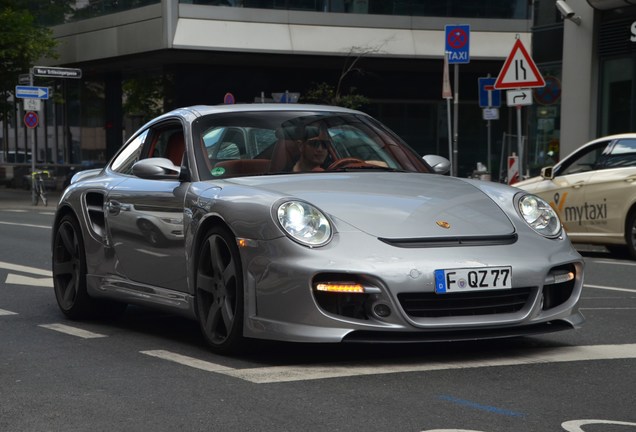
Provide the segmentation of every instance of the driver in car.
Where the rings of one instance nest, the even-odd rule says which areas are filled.
[[[293,168],[293,172],[318,171],[324,171],[323,165],[328,155],[328,151],[329,141],[321,136],[322,135],[318,129],[314,127],[307,127],[305,131],[305,139],[299,141],[299,149],[300,157],[294,165]]]

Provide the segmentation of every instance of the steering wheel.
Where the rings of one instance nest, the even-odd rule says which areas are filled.
[[[338,169],[343,168],[350,165],[367,165],[367,163],[361,159],[349,157],[345,158],[339,159],[335,161],[328,166],[327,170],[334,170]]]

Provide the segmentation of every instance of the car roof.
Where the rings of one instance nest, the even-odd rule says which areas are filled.
[[[619,134],[616,134],[604,136],[600,137],[588,142],[583,146],[585,146],[599,142],[604,141],[620,139],[636,139],[636,133],[623,133]]]
[[[328,112],[351,113],[363,114],[361,112],[343,107],[322,105],[302,104],[266,103],[256,103],[252,104],[236,104],[214,105],[199,105],[181,108],[174,111],[186,110],[198,115],[202,115],[222,113],[264,111],[262,112],[286,111],[317,111]]]

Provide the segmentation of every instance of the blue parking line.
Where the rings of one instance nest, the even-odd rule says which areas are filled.
[[[451,402],[460,405],[472,408],[483,411],[485,411],[512,417],[524,417],[525,414],[513,411],[485,405],[470,401],[461,399],[446,395],[440,395],[439,399]]]

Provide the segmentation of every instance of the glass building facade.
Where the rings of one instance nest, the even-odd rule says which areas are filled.
[[[37,8],[34,12],[41,22],[52,27],[61,49],[61,64],[83,69],[82,79],[35,77],[33,85],[50,87],[51,98],[41,104],[38,127],[31,129],[24,124],[25,106],[18,98],[3,118],[0,164],[10,170],[16,187],[30,168],[30,148],[34,148],[36,165],[57,171],[60,184],[69,169],[102,165],[137,128],[154,115],[180,106],[223,103],[224,94],[232,93],[238,102],[251,103],[273,99],[273,94],[288,91],[299,93],[301,102],[322,83],[338,84],[343,94],[361,94],[367,101],[358,108],[385,122],[421,154],[435,153],[448,157],[447,106],[441,95],[444,25],[456,22],[469,22],[475,38],[471,49],[476,58],[459,68],[459,176],[470,176],[478,161],[492,165],[493,179],[498,179],[503,155],[503,136],[515,134],[513,111],[501,106],[499,121],[484,121],[478,102],[478,78],[497,75],[517,33],[530,34],[533,12],[526,0],[328,0],[75,0],[62,12]],[[292,49],[283,50],[284,41],[273,39],[271,46],[242,49],[242,43],[258,43],[258,38],[241,39],[245,23],[257,27],[269,26],[263,34],[270,39],[282,26],[297,32]],[[347,52],[319,36],[302,49],[296,48],[315,28],[328,32],[349,31],[348,35],[363,34],[363,45],[352,39]],[[214,25],[219,23],[226,28],[237,25],[238,31],[221,34],[225,39],[217,41]],[[509,40],[500,49],[494,35],[504,34]],[[488,136],[492,136],[492,153],[488,154]]]

